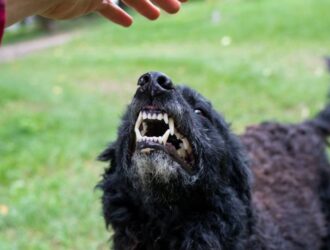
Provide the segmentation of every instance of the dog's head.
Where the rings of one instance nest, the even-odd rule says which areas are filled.
[[[216,185],[221,186],[232,187],[239,193],[243,195],[248,193],[248,170],[237,139],[230,132],[228,126],[224,120],[212,107],[211,103],[190,88],[174,85],[170,78],[160,72],[151,72],[142,75],[138,81],[138,88],[130,105],[129,105],[118,132],[118,139],[106,149],[98,158],[104,161],[111,161],[111,167],[108,171],[117,173],[124,176],[132,186],[153,192],[160,190],[168,196],[178,196],[182,190],[189,190],[198,186],[210,190]]]

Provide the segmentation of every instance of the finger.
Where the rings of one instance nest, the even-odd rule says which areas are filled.
[[[159,6],[161,8],[167,12],[171,14],[177,13],[180,10],[181,4],[178,0],[153,0],[153,2]]]
[[[134,0],[124,0],[125,4],[133,8],[142,15],[151,20],[154,20],[158,18],[160,14],[160,12],[159,8],[158,8],[149,1],[147,0],[138,0],[140,1]]]
[[[107,3],[109,4],[105,4],[99,11],[102,15],[111,21],[117,24],[121,25],[125,27],[129,27],[133,22],[133,20],[131,16],[126,13],[126,12],[116,5],[111,3]]]

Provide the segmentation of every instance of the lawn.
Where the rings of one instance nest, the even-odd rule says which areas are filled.
[[[115,138],[120,117],[136,88],[137,79],[142,73],[152,70],[165,71],[176,83],[184,83],[197,89],[211,100],[216,108],[225,115],[235,132],[241,133],[247,125],[266,120],[276,120],[284,122],[296,122],[313,115],[324,105],[330,81],[322,57],[330,54],[330,25],[330,0],[285,0],[281,1],[261,0],[208,0],[188,3],[175,17],[166,15],[156,22],[149,22],[140,17],[136,17],[136,23],[129,29],[119,28],[100,19],[78,29],[78,35],[68,44],[41,52],[0,66],[0,250],[93,249],[108,249],[110,232],[105,231],[99,202],[100,192],[93,189],[100,178],[104,164],[96,162],[95,158],[108,142]]]

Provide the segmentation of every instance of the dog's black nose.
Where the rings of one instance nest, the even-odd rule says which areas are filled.
[[[159,72],[150,72],[141,76],[138,81],[138,85],[140,86],[141,91],[150,94],[151,98],[165,93],[168,91],[172,90],[174,87],[172,82],[171,79],[164,74]]]

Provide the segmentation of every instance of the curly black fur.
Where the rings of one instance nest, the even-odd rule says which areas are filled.
[[[228,125],[220,114],[215,111],[207,100],[195,91],[186,87],[161,88],[162,92],[155,95],[152,88],[145,90],[140,85],[122,120],[117,139],[98,158],[103,161],[110,161],[110,165],[105,172],[99,186],[103,191],[102,199],[104,216],[107,226],[111,225],[114,231],[114,249],[120,250],[157,249],[234,249],[286,249],[330,249],[330,168],[325,151],[325,139],[330,133],[330,105],[315,119],[298,125],[285,125],[270,123],[251,127],[239,138],[231,133]],[[134,125],[140,110],[149,105],[161,107],[175,119],[176,125],[191,142],[196,160],[191,173],[181,168],[177,168],[175,174],[163,179],[147,173],[143,176],[137,172],[132,159],[135,153],[135,142]],[[203,114],[194,113],[197,108]],[[252,172],[254,181],[251,186]]]

